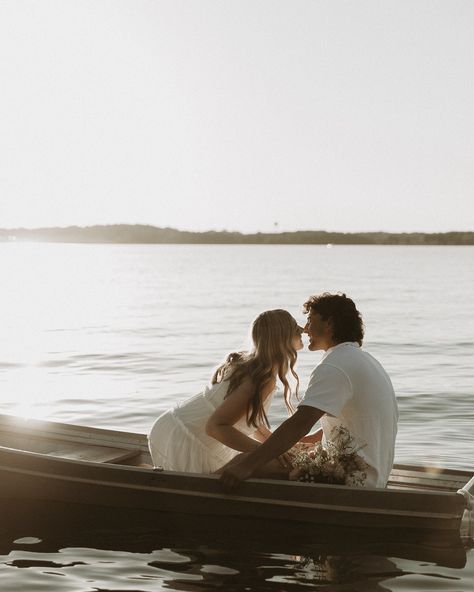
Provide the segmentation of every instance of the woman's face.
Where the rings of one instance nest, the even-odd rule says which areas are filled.
[[[304,330],[303,327],[301,327],[297,325],[295,334],[292,340],[292,345],[294,349],[298,351],[302,349],[304,346],[302,339],[302,335]]]

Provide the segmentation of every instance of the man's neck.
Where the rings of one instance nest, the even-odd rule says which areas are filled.
[[[327,351],[338,345],[343,342],[330,341],[324,349],[324,351]]]

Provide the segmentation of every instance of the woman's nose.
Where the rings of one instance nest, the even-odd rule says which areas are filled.
[[[304,334],[305,333],[308,333],[309,323],[306,323],[303,329]]]

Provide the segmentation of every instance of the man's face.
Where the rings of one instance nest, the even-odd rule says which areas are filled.
[[[323,320],[319,313],[310,312],[307,318],[307,322],[304,328],[304,332],[309,336],[309,342],[308,347],[309,351],[326,350],[333,346],[333,334],[330,320]]]

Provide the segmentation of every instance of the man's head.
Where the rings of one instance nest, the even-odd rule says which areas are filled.
[[[304,330],[310,337],[309,349],[312,351],[321,349],[326,350],[341,342],[357,342],[362,345],[364,330],[362,318],[353,301],[344,294],[336,294],[324,293],[320,295],[311,296],[303,305],[304,311],[309,316]]]

